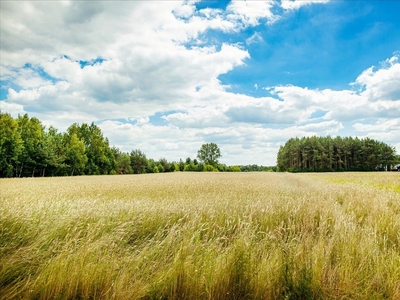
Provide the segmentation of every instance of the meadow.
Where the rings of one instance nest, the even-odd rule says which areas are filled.
[[[400,299],[400,176],[399,172],[298,174],[282,173],[201,173],[178,172],[165,174],[9,179],[0,179],[0,299]]]

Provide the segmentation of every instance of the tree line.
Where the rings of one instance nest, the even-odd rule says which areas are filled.
[[[279,171],[300,172],[360,171],[390,170],[391,166],[399,161],[399,156],[397,156],[394,148],[382,142],[367,138],[362,139],[349,137],[337,137],[333,138],[329,136],[323,137],[311,136],[313,137],[292,138],[287,141],[284,146],[280,147],[277,157],[277,168]]]
[[[8,113],[0,111],[0,177],[25,177],[48,176],[96,175],[111,174],[137,174],[182,171],[218,171],[229,172],[252,171],[270,171],[274,168],[255,165],[249,166],[228,166],[217,161],[221,156],[220,150],[216,144],[212,143],[202,145],[195,159],[189,158],[175,162],[170,162],[163,158],[156,160],[146,157],[145,153],[137,149],[130,152],[122,152],[116,147],[111,147],[107,138],[103,136],[100,128],[93,123],[89,125],[85,123],[81,124],[74,123],[63,134],[51,125],[47,128],[35,117],[29,117],[28,114],[14,118]]]

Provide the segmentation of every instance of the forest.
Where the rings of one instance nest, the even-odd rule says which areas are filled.
[[[287,141],[284,146],[280,147],[277,157],[277,167],[279,171],[300,172],[320,172],[343,171],[387,171],[391,169],[393,165],[399,162],[399,157],[393,147],[382,142],[367,138],[362,139],[349,137],[337,137],[333,138],[329,136],[323,137],[311,136],[313,137],[292,138]]]
[[[237,166],[229,166],[219,163],[217,158],[221,157],[218,146],[212,143],[203,145],[195,159],[189,158],[175,162],[169,162],[164,157],[157,160],[147,157],[145,153],[137,148],[129,153],[120,151],[116,146],[110,146],[108,138],[103,136],[100,128],[94,124],[73,124],[63,133],[59,132],[56,127],[50,126],[46,128],[37,117],[29,117],[28,114],[14,118],[6,112],[0,112],[0,177],[26,177],[49,176],[97,175],[116,174],[137,174],[182,171],[217,171],[230,172],[253,171],[274,171],[276,167],[268,167],[255,165]],[[205,150],[216,156],[211,161],[207,157],[207,153],[200,153],[207,146],[215,146]]]

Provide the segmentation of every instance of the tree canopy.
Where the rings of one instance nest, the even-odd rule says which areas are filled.
[[[344,138],[340,137],[331,138],[330,136],[323,137],[311,136],[313,137],[292,138],[287,141],[284,146],[280,147],[277,157],[277,166],[280,171],[305,172],[310,171],[365,171],[388,170],[397,160],[396,152],[394,148],[384,143],[369,138],[361,139],[349,137]]]
[[[216,166],[218,164],[218,160],[221,156],[221,153],[219,147],[214,143],[207,143],[202,145],[200,149],[198,150],[197,157],[200,161],[204,163],[212,166]]]

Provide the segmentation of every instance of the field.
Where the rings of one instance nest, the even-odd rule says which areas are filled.
[[[275,173],[178,173],[163,174],[48,178],[0,179],[0,299],[400,299],[400,172],[299,174]]]

